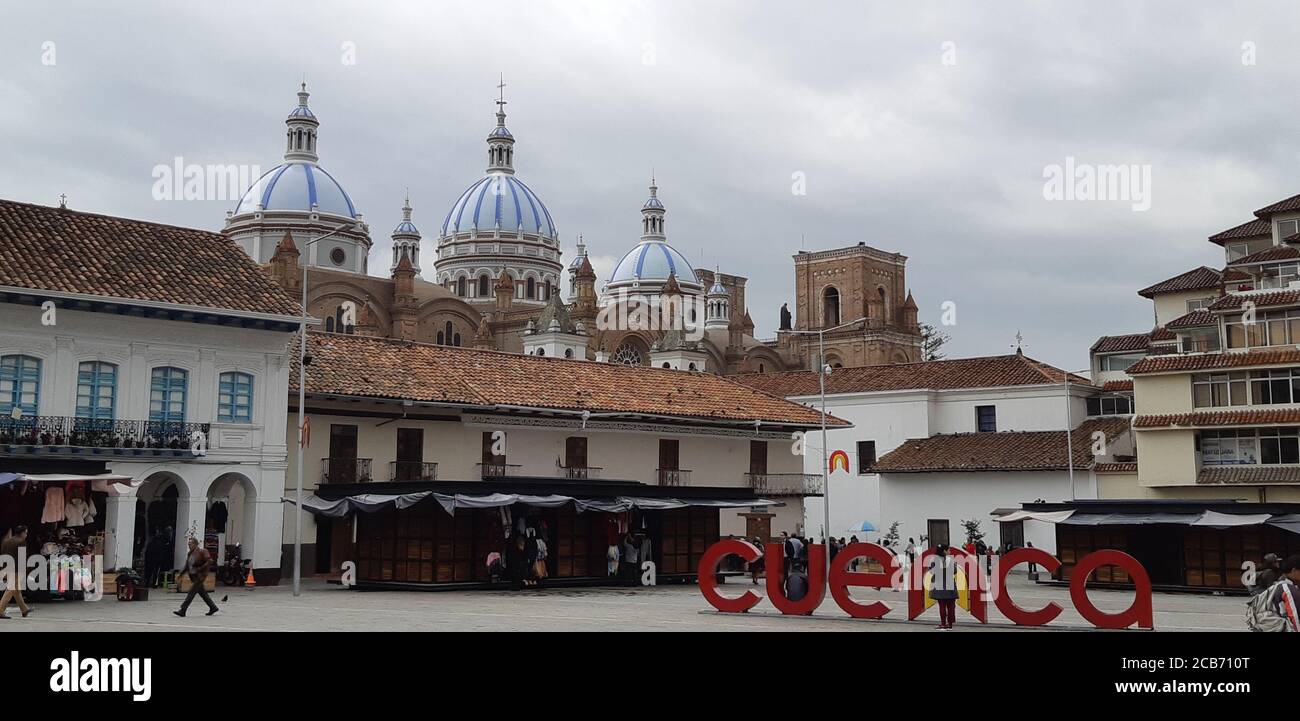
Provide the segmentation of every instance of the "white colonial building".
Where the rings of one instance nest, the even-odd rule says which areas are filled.
[[[961,520],[977,520],[990,546],[1008,542],[1054,548],[1050,525],[1033,523],[1003,529],[995,525],[995,511],[1018,509],[1023,502],[1071,498],[1066,429],[1068,421],[1075,450],[1074,498],[1096,498],[1096,466],[1132,455],[1127,415],[1102,416],[1092,400],[1100,391],[1082,378],[1072,375],[1068,403],[1063,371],[1016,353],[1012,355],[836,369],[826,378],[828,413],[851,422],[853,427],[828,431],[828,453],[841,450],[849,456],[848,470],[837,469],[830,474],[831,535],[848,537],[850,528],[865,521],[880,530],[867,534],[871,541],[885,536],[893,522],[898,522],[901,541],[926,537],[932,543],[964,543]],[[813,372],[789,372],[741,377],[737,380],[819,409],[818,376]],[[820,433],[809,434],[804,472],[820,473],[822,458]],[[824,524],[821,497],[806,502],[808,532],[819,538]],[[1095,430],[1106,437],[1105,453],[1097,458],[1091,453]]]
[[[14,487],[0,501],[9,523],[28,525],[35,539],[73,529],[102,543],[108,568],[138,564],[148,535],[171,528],[172,559],[163,568],[180,567],[188,533],[219,545],[240,543],[244,557],[252,557],[259,583],[276,583],[279,577],[281,504],[286,452],[287,343],[298,326],[298,306],[228,239],[215,233],[0,200],[0,244],[8,257],[25,259],[0,269],[0,473],[91,476],[107,473],[129,476],[135,482],[110,486],[54,482],[27,490],[44,495],[43,504],[27,505]],[[96,508],[92,520],[63,518],[56,506],[65,495],[83,497]],[[21,509],[44,511],[30,518]]]

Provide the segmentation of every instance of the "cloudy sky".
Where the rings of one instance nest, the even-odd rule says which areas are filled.
[[[864,243],[908,256],[908,280],[925,320],[938,323],[946,300],[957,304],[948,352],[955,356],[1006,353],[1020,330],[1030,356],[1080,369],[1097,335],[1149,330],[1153,311],[1135,290],[1201,264],[1222,265],[1222,253],[1206,236],[1250,219],[1252,210],[1300,191],[1300,123],[1295,96],[1300,83],[1299,7],[1289,2],[835,2],[497,2],[28,3],[5,9],[0,37],[0,197],[52,205],[65,192],[72,208],[218,230],[233,200],[155,201],[153,168],[176,162],[275,166],[282,152],[283,122],[305,73],[320,126],[321,164],[340,180],[372,227],[372,268],[386,273],[390,233],[409,185],[417,223],[431,239],[453,201],[483,170],[498,75],[504,73],[519,174],[548,204],[568,253],[581,232],[602,273],[638,240],[640,208],[653,167],[668,211],[668,239],[695,264],[749,277],[748,301],[760,338],[773,335],[780,303],[793,300],[792,253]],[[1046,200],[1044,170],[1069,158],[1079,165],[1132,165],[1150,169],[1150,209],[1138,212],[1129,200]]]

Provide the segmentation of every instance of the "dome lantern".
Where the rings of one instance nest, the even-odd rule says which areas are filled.
[[[393,254],[392,267],[389,271],[396,269],[402,257],[406,257],[418,275],[421,271],[419,263],[419,256],[421,237],[420,232],[412,222],[412,211],[408,190],[403,208],[403,219],[394,230],[391,236],[393,241]]]
[[[288,161],[302,161],[315,163],[318,159],[317,142],[318,121],[308,106],[309,93],[307,93],[304,79],[298,94],[299,105],[292,109],[285,121],[287,126],[287,141],[284,159]]]

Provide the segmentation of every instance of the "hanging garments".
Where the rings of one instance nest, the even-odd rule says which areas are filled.
[[[79,527],[90,525],[96,515],[97,511],[93,503],[87,503],[83,498],[73,498],[67,502],[64,512],[67,527]]]
[[[55,523],[64,521],[66,504],[63,486],[51,485],[45,491],[45,503],[41,518],[41,523]]]

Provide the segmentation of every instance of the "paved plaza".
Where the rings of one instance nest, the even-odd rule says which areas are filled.
[[[853,597],[863,600],[883,599],[895,609],[881,622],[851,620],[827,597],[814,617],[780,618],[766,600],[746,615],[717,614],[703,599],[696,585],[674,585],[651,588],[582,588],[512,591],[406,591],[356,592],[314,578],[304,582],[303,594],[295,599],[288,585],[251,590],[218,588],[213,599],[229,596],[218,616],[204,617],[203,603],[197,599],[187,619],[171,615],[183,598],[177,593],[155,593],[148,602],[123,603],[110,598],[97,602],[51,602],[39,604],[31,617],[19,620],[16,607],[9,608],[14,620],[0,622],[0,632],[43,631],[472,631],[828,631],[855,632],[891,631],[932,632],[938,620],[933,607],[918,622],[904,622],[906,602],[902,593],[858,589]],[[1244,631],[1244,597],[1155,593],[1154,602],[1156,631]],[[1064,631],[1091,628],[1074,610],[1065,587],[1030,584],[1022,578],[1013,580],[1010,589],[1018,605],[1034,609],[1054,600],[1066,610],[1049,628]],[[990,604],[990,624],[981,626],[959,609],[957,632],[1001,630],[1033,632],[1012,627]],[[1089,595],[1100,609],[1116,612],[1129,606],[1130,592],[1095,590]],[[722,588],[726,595],[738,595],[751,584],[734,579]]]

